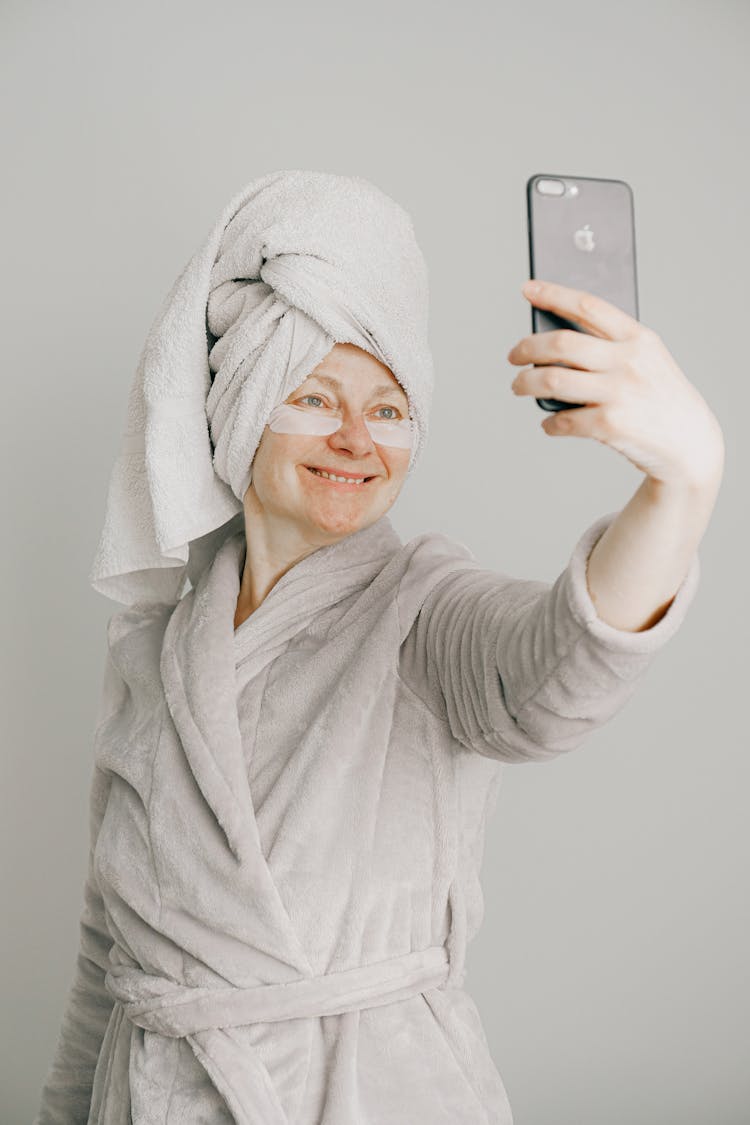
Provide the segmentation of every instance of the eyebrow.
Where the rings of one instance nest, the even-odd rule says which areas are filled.
[[[372,397],[379,394],[392,393],[396,395],[402,394],[408,401],[408,397],[400,386],[397,387],[392,384],[381,384],[373,389],[372,393]],[[317,380],[325,384],[336,388],[340,390],[342,386],[341,382],[333,377],[321,374],[313,374],[308,378]]]

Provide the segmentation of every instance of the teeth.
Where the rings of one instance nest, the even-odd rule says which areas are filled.
[[[343,483],[354,483],[359,484],[363,483],[365,478],[349,478],[341,476],[337,476],[317,469],[311,468],[310,471],[333,481]]]

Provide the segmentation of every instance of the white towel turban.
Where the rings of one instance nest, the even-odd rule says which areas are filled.
[[[251,479],[250,465],[272,410],[295,390],[339,341],[354,343],[387,365],[406,393],[415,433],[407,475],[411,474],[426,439],[434,378],[428,338],[428,272],[408,213],[385,193],[361,177],[295,170],[272,172],[251,182],[229,202],[201,248],[194,254],[168,294],[148,334],[130,392],[126,430],[110,479],[103,530],[89,577],[95,590],[126,604],[178,601],[187,577],[193,586],[221,543],[245,524],[242,501]]]

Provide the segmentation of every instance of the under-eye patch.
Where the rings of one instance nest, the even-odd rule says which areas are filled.
[[[274,432],[292,434],[330,435],[341,427],[343,420],[320,408],[310,408],[294,404],[282,403],[275,407],[270,416],[268,426]],[[407,449],[411,449],[414,431],[410,418],[403,418],[395,420],[364,418],[365,425],[375,443],[383,445]]]

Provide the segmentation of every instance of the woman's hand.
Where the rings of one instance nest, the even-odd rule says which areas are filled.
[[[512,365],[535,364],[518,372],[511,385],[514,393],[588,404],[578,409],[558,411],[544,419],[541,427],[550,435],[589,437],[614,448],[655,481],[671,484],[703,484],[722,473],[724,454],[723,434],[718,421],[697,389],[687,379],[656,332],[598,296],[551,282],[539,282],[540,290],[533,294],[527,281],[521,292],[535,305],[580,324],[586,332],[564,329],[532,334],[520,340],[507,355]],[[556,366],[560,361],[572,366]]]

